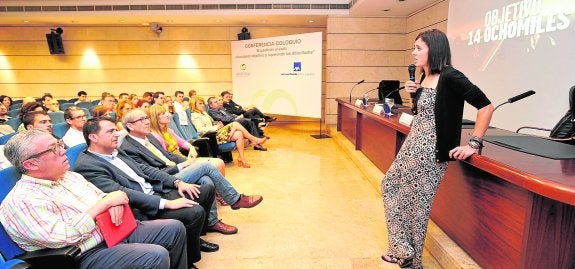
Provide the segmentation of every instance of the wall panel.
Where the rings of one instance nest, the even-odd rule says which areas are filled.
[[[64,31],[62,36],[66,53],[62,55],[50,55],[45,36],[53,26],[0,26],[0,93],[9,95],[16,99],[28,96],[38,96],[49,91],[58,98],[75,98],[77,90],[86,90],[91,98],[97,98],[103,90],[117,95],[122,92],[141,94],[145,91],[163,91],[171,95],[176,90],[196,89],[200,95],[206,96],[218,94],[224,90],[232,90],[231,71],[231,41],[237,40],[237,34],[243,26],[208,26],[164,25],[162,34],[158,35],[151,31],[148,26],[86,26],[78,25],[62,27]],[[249,27],[252,38],[258,38],[315,32],[326,32],[325,26],[313,26],[304,25],[295,27],[272,26]],[[327,74],[324,67],[323,78]],[[325,64],[325,52],[323,58]]]

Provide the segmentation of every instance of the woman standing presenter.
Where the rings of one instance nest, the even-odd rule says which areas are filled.
[[[405,89],[411,93],[416,93],[414,100],[417,110],[409,133],[390,168],[381,183],[388,233],[388,250],[380,257],[385,261],[398,264],[402,268],[421,268],[424,242],[433,199],[450,160],[463,160],[477,152],[482,146],[482,138],[489,125],[493,109],[490,101],[480,89],[468,80],[466,76],[451,65],[451,54],[448,40],[444,32],[434,29],[420,33],[416,38],[413,52],[414,64],[422,74],[421,84],[410,80],[405,83]],[[464,101],[478,109],[475,127],[468,143],[460,146]]]

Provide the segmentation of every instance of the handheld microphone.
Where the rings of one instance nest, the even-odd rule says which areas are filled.
[[[355,84],[354,85],[351,89],[349,95],[349,102],[351,103],[352,96],[352,92],[355,87],[356,86],[360,84],[365,82],[365,80],[362,80],[360,81]]]
[[[410,97],[412,98],[412,102],[413,102],[411,110],[414,115],[418,114],[417,113],[417,104],[418,98],[420,94],[422,89],[420,88],[418,88],[415,93],[410,93]],[[416,67],[413,63],[408,66],[409,80],[415,82],[415,75]]]
[[[409,76],[409,80],[415,82],[415,76],[416,66],[414,64],[410,64],[408,67]]]
[[[500,107],[501,106],[508,103],[512,103],[519,100],[523,99],[536,93],[536,92],[532,90],[528,90],[528,91],[518,95],[510,98],[505,102],[502,103],[498,105],[494,108],[494,111]]]

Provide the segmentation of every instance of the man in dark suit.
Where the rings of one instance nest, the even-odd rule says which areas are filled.
[[[134,160],[141,164],[146,164],[164,171],[179,178],[188,183],[203,184],[214,185],[216,190],[222,197],[225,202],[230,205],[232,209],[246,208],[250,208],[255,206],[261,202],[263,198],[258,195],[247,196],[239,193],[236,190],[230,183],[217,169],[214,165],[207,161],[194,159],[187,159],[175,154],[167,152],[156,138],[150,134],[150,123],[144,110],[140,109],[135,109],[130,111],[123,117],[122,122],[125,128],[130,133],[125,138],[122,144],[119,148]],[[208,231],[219,232],[223,234],[234,234],[238,231],[236,227],[223,223],[218,217],[215,201],[212,205],[208,218]]]
[[[205,217],[215,197],[215,191],[213,186],[207,185],[200,186],[186,183],[156,168],[134,162],[131,158],[121,151],[116,150],[118,143],[118,134],[115,123],[107,117],[88,121],[85,125],[83,132],[89,148],[80,154],[75,164],[74,171],[78,172],[104,192],[110,192],[121,190],[127,194],[131,206],[140,218],[159,219],[179,219],[186,227],[188,250],[188,263],[190,267],[195,268],[194,263],[201,259],[200,249],[204,251],[217,251],[219,246],[205,241],[199,238],[200,234],[205,234],[207,221]]]
[[[249,119],[244,118],[242,115],[237,116],[228,112],[223,106],[223,100],[215,97],[211,97],[207,99],[208,104],[208,108],[207,113],[216,121],[220,121],[225,125],[234,121],[240,123],[251,134],[256,137],[260,138],[264,137],[263,129],[262,131],[255,122]],[[254,150],[268,151],[267,149],[260,145],[255,145]]]
[[[228,91],[222,91],[221,95],[223,102],[223,107],[229,112],[236,115],[243,115],[243,117],[251,119],[261,119],[268,123],[278,119],[275,117],[267,116],[260,111],[257,107],[252,107],[245,109],[241,106],[233,101],[233,94]]]

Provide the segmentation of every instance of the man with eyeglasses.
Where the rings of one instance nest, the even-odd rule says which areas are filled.
[[[188,268],[185,236],[185,229],[179,221],[169,219],[138,222],[135,230],[119,244],[109,248],[105,245],[101,229],[96,225],[95,216],[108,211],[114,224],[120,226],[123,214],[123,205],[129,202],[126,192],[118,191],[104,193],[78,174],[70,171],[63,143],[47,133],[37,130],[28,130],[17,134],[6,144],[5,152],[7,157],[22,175],[0,206],[0,221],[12,239],[25,251],[31,251],[48,248],[59,248],[73,245],[79,248],[81,253],[76,260],[79,264],[79,268],[115,268],[184,269]]]
[[[80,154],[74,166],[74,171],[78,172],[95,185],[106,192],[121,190],[127,193],[131,207],[137,209],[136,216],[143,219],[176,219],[181,221],[186,228],[189,267],[195,268],[194,263],[201,259],[200,250],[207,252],[217,251],[220,246],[200,239],[200,234],[205,234],[207,227],[206,217],[215,198],[214,186],[189,184],[154,167],[137,163],[122,151],[117,149],[119,136],[115,122],[108,118],[99,118],[87,121],[83,129],[88,149]]]
[[[68,130],[62,138],[67,147],[72,147],[79,144],[86,143],[85,139],[83,135],[83,128],[87,120],[86,112],[82,108],[75,106],[69,106],[64,112],[64,117],[66,121],[69,126]]]
[[[150,123],[149,118],[144,110],[140,109],[135,109],[130,111],[123,117],[122,122],[128,134],[119,148],[123,151],[135,161],[142,164],[150,165],[176,177],[181,178],[184,182],[198,184],[209,184],[215,186],[216,191],[221,195],[223,199],[232,209],[236,210],[242,208],[250,208],[258,205],[264,199],[259,195],[248,195],[240,194],[232,185],[218,170],[213,164],[208,161],[193,158],[187,159],[175,154],[166,151],[160,143],[150,132]],[[234,226],[223,223],[218,217],[215,201],[211,206],[210,212],[208,216],[208,232],[218,232],[224,234],[234,234],[239,230]]]

